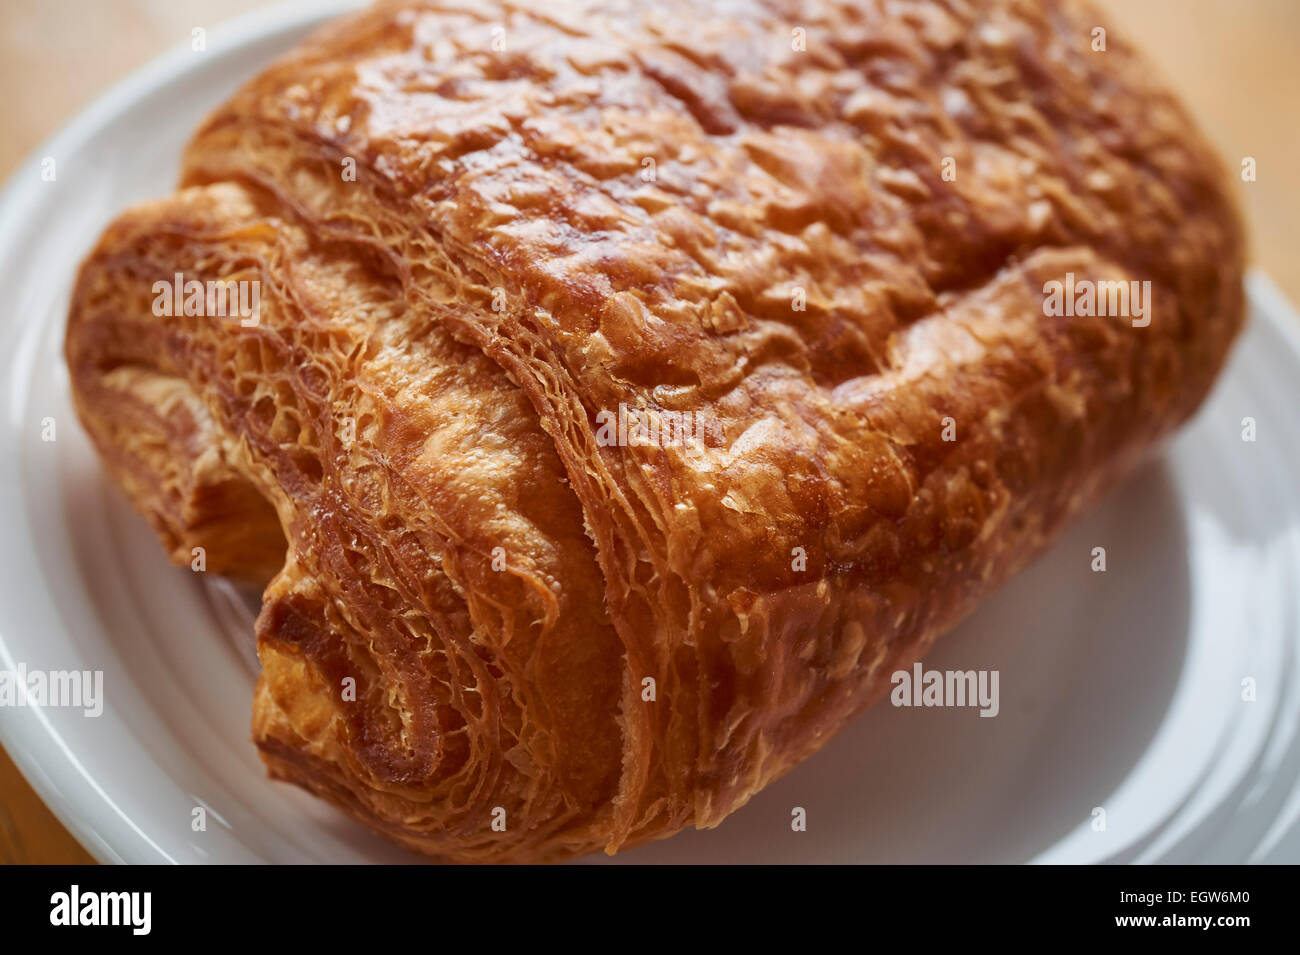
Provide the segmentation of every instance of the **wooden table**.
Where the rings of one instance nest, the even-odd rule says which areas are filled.
[[[1258,181],[1237,184],[1253,235],[1253,257],[1295,301],[1300,301],[1300,257],[1297,253],[1300,193],[1293,178],[1300,155],[1300,74],[1293,47],[1300,39],[1299,0],[1100,0],[1098,24],[1145,47],[1153,64],[1182,93],[1231,167],[1238,168],[1243,156],[1257,159]],[[262,0],[6,0],[0,12],[0,132],[0,177],[6,177],[41,142],[105,88],[168,47],[187,41],[193,27],[207,27],[261,5]],[[0,862],[65,863],[91,859],[43,806],[7,757],[0,751]]]

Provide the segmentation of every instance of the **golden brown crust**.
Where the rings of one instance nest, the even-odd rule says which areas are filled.
[[[272,773],[310,788],[411,847],[456,860],[557,859],[714,824],[823,743],[932,642],[1193,411],[1208,389],[1242,320],[1242,234],[1216,162],[1177,105],[1112,35],[1104,53],[1090,47],[1096,16],[1078,2],[874,3],[592,3],[528,8],[491,2],[383,4],[330,27],[244,88],[202,126],[186,154],[183,191],[117,221],[82,269],[67,346],[78,406],[110,468],[177,555],[206,540],[227,573],[275,567],[285,543],[268,539],[266,498],[279,516],[289,548],[257,624],[263,668],[253,730]],[[262,282],[262,323],[253,330],[210,319],[156,320],[147,308],[150,283],[178,271],[201,280],[253,274]],[[1069,272],[1079,280],[1149,280],[1152,322],[1044,315],[1044,284]],[[600,414],[621,408],[690,414],[709,429],[694,446],[602,444]],[[345,677],[358,680],[357,703],[339,698]],[[493,807],[506,810],[506,831],[490,828]],[[338,440],[342,420],[356,422],[355,441]]]

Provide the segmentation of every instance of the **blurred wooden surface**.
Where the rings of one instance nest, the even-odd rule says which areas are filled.
[[[1300,158],[1300,72],[1293,47],[1300,41],[1300,0],[1098,0],[1099,24],[1145,48],[1153,64],[1182,94],[1235,175],[1244,156],[1255,157],[1259,181],[1247,184],[1235,179],[1251,228],[1254,260],[1273,276],[1294,302],[1300,302],[1300,259],[1296,226],[1300,221],[1300,191],[1291,177]],[[209,27],[262,4],[263,0],[4,0],[0,7],[0,154],[0,177],[5,177],[49,135],[108,86],[169,47],[187,42],[193,27]],[[89,862],[88,856],[45,809],[4,754],[0,752],[0,862]]]
[[[28,863],[33,864],[75,864],[90,863],[95,861],[62,826],[25,781],[6,753],[0,748],[0,864]]]

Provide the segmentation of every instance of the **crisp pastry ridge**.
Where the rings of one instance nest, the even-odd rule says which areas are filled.
[[[314,791],[405,846],[454,861],[546,861],[634,846],[691,825],[711,827],[820,746],[1000,582],[1022,566],[1200,405],[1242,323],[1243,234],[1219,165],[1180,107],[1114,35],[1103,53],[1089,46],[1099,15],[1073,1],[657,3],[384,2],[326,27],[238,92],[203,123],[185,153],[180,190],[117,218],[81,267],[65,344],[77,408],[108,469],[181,564],[203,546],[209,570],[267,584],[257,628],[261,664],[252,733],[270,773]],[[1069,272],[1081,279],[1151,282],[1152,323],[1044,315],[1043,286]],[[202,281],[258,281],[259,322],[153,313],[154,282],[179,274]],[[598,415],[622,408],[704,422],[702,441],[627,447],[601,441]]]

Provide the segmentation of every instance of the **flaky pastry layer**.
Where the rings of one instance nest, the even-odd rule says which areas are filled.
[[[829,739],[956,622],[1192,413],[1207,392],[1242,321],[1242,233],[1219,166],[1179,106],[1114,34],[1094,51],[1095,11],[1072,0],[507,3],[386,2],[329,26],[247,85],[203,124],[186,151],[180,191],[121,215],[83,265],[71,309],[66,350],[78,410],[107,466],[179,563],[203,546],[208,570],[265,583],[252,733],[272,775],[308,788],[404,845],[452,861],[551,860],[629,847],[692,826],[711,827]],[[1044,286],[1076,282],[1149,282],[1149,325],[1114,316],[1047,315]],[[156,282],[257,282],[257,324],[209,315],[155,315]],[[619,417],[672,422],[651,441],[609,440]]]

